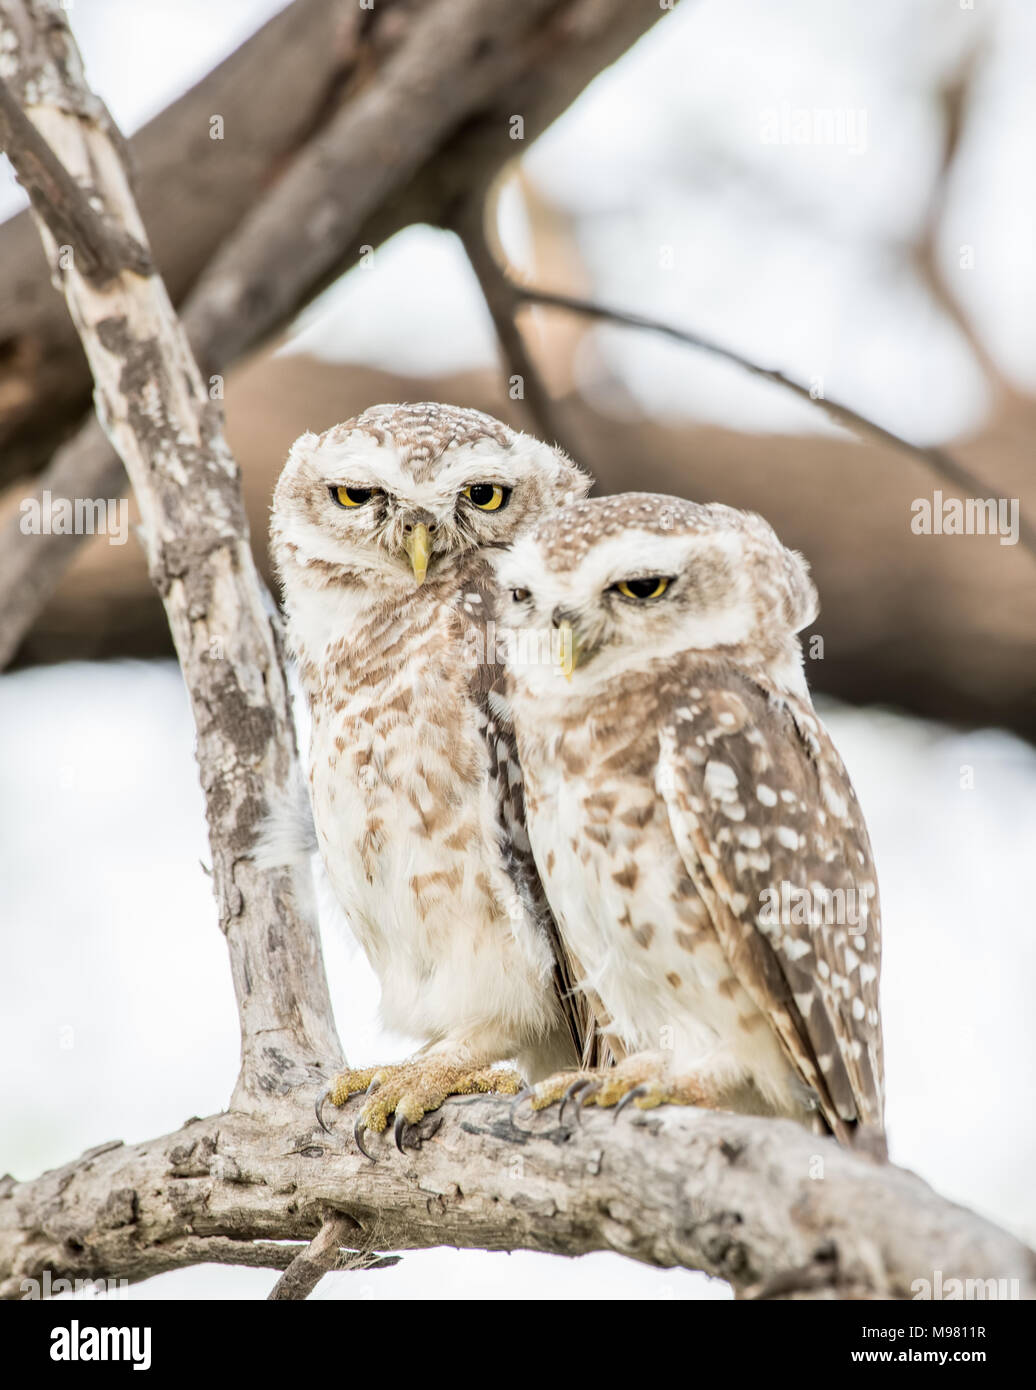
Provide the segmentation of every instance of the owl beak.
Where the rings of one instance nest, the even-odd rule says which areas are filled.
[[[561,619],[556,624],[556,629],[560,636],[560,669],[567,681],[571,682],[574,670],[581,664],[583,652],[576,632],[571,621],[567,619]]]
[[[431,551],[429,527],[425,524],[419,522],[407,535],[404,548],[411,564],[417,585],[421,586],[425,580]]]

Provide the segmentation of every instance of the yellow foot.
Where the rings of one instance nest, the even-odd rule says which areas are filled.
[[[586,1105],[596,1105],[601,1108],[616,1108],[616,1114],[632,1103],[639,1109],[648,1109],[664,1104],[706,1106],[715,1102],[695,1077],[672,1078],[655,1057],[643,1057],[635,1055],[612,1067],[558,1073],[525,1090],[516,1098],[512,1113],[527,1099],[535,1111],[561,1101],[559,1120],[563,1120],[566,1106],[575,1103],[577,1120]]]
[[[376,1161],[364,1145],[365,1131],[384,1132],[391,1114],[396,1116],[394,1135],[397,1148],[404,1153],[407,1128],[421,1120],[424,1115],[439,1108],[449,1096],[482,1093],[517,1094],[523,1082],[514,1070],[490,1066],[477,1068],[432,1057],[422,1057],[401,1064],[344,1071],[335,1077],[317,1102],[317,1118],[322,1128],[330,1132],[322,1117],[323,1104],[327,1101],[340,1108],[352,1095],[366,1091],[368,1095],[355,1124],[354,1133],[359,1149],[372,1161]]]

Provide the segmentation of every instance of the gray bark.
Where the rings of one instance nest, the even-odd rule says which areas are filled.
[[[20,1282],[50,1268],[53,1276],[139,1279],[203,1261],[283,1267],[299,1250],[267,1244],[277,1240],[311,1241],[332,1211],[345,1219],[337,1239],[363,1254],[449,1245],[465,1249],[530,1250],[570,1256],[610,1250],[650,1265],[696,1269],[731,1282],[740,1295],[761,1298],[911,1298],[913,1281],[934,1277],[1018,1279],[1020,1297],[1036,1297],[1036,1255],[990,1223],[940,1198],[919,1178],[898,1168],[873,1164],[788,1122],[672,1108],[612,1115],[587,1109],[580,1127],[559,1129],[556,1110],[509,1119],[509,1103],[496,1098],[454,1099],[423,1122],[421,1149],[398,1154],[389,1135],[367,1137],[379,1162],[370,1165],[349,1137],[358,1099],[338,1119],[334,1141],[313,1126],[310,1091],[272,1101],[263,1114],[232,1113],[191,1121],[180,1132],[141,1144],[103,1148],[40,1178],[0,1190],[0,1292],[18,1298]]]

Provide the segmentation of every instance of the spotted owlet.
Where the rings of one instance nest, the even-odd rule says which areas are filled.
[[[529,1078],[580,1062],[586,1009],[560,971],[554,924],[533,864],[524,825],[522,782],[510,730],[494,710],[492,696],[504,677],[492,643],[494,583],[486,554],[510,543],[527,525],[588,491],[589,479],[561,453],[477,411],[421,404],[378,406],[319,435],[305,434],[295,443],[275,490],[271,531],[273,556],[282,583],[288,634],[313,719],[308,771],[317,841],[332,888],[381,985],[381,1016],[391,1028],[425,1040],[425,1048],[406,1064],[343,1072],[326,1093],[334,1104],[372,1085],[355,1130],[362,1149],[365,1129],[381,1131],[394,1112],[400,1148],[408,1125],[451,1094],[516,1088],[516,1077],[491,1065],[512,1058]]]
[[[523,770],[530,841],[571,965],[621,1063],[611,1072],[551,1078],[532,1090],[533,1105],[546,1105],[566,1093],[581,1105],[685,1103],[788,1116],[880,1150],[883,1125],[881,1025],[878,1011],[879,911],[871,844],[849,778],[809,699],[797,633],[817,616],[816,594],[803,559],[782,546],[765,520],[722,506],[636,494],[577,502],[533,527],[497,562],[501,627],[510,670],[510,706]]]

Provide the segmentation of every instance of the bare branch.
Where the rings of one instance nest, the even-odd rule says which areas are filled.
[[[918,272],[933,298],[966,342],[983,375],[997,394],[1003,396],[1009,394],[1010,388],[1002,370],[990,351],[947,276],[940,258],[939,238],[945,217],[960,148],[966,130],[976,79],[988,49],[981,39],[965,56],[958,67],[941,86],[938,97],[942,127],[942,148],[939,166],[920,232],[910,251]]]
[[[139,243],[116,227],[109,226],[94,209],[21,109],[5,82],[0,77],[0,149],[16,145],[21,152],[18,175],[37,213],[47,220],[57,243],[74,249],[83,277],[102,286],[127,268],[146,276],[152,269],[150,258]]]
[[[227,938],[242,1030],[242,1068],[234,1098],[239,1106],[260,1104],[261,1098],[322,1075],[340,1059],[313,910],[302,883],[288,870],[261,871],[249,857],[269,797],[288,796],[298,776],[293,724],[278,644],[251,555],[237,469],[227,450],[218,417],[161,280],[123,269],[100,286],[83,275],[76,257],[60,257],[55,236],[64,224],[48,200],[39,200],[40,232],[92,368],[99,413],[127,469],[140,507],[150,572],[164,603],[192,704],[197,733],[197,755],[206,802],[219,921]],[[36,95],[28,114],[72,177],[64,190],[73,200],[86,202],[79,182],[91,181],[94,209],[146,246],[146,239],[116,143],[102,124],[77,114],[87,106],[77,63],[54,60],[55,49],[75,50],[61,11],[49,0],[30,0],[36,24],[46,26],[49,43],[34,43],[11,18],[12,5],[21,16],[25,0],[0,0],[6,43],[5,62]],[[19,174],[31,159],[16,141],[5,151]]]
[[[154,256],[174,303],[181,303],[215,250],[281,174],[286,163],[349,93],[351,76],[370,60],[356,31],[371,28],[369,12],[331,0],[293,0],[238,49],[133,136],[131,143],[138,199]],[[42,468],[90,405],[90,375],[78,337],[52,284],[30,211],[0,225],[0,479],[5,483]],[[79,63],[63,44],[62,32],[37,23],[34,0],[9,0],[3,13],[19,44],[57,45],[61,64]],[[101,102],[86,93],[79,115],[111,131],[110,119]],[[397,0],[379,0],[377,14],[380,20],[394,19]],[[221,128],[212,130],[216,112]]]
[[[272,331],[311,296],[314,285],[335,276],[348,253],[360,254],[352,241],[365,216],[405,183],[450,132],[489,100],[498,87],[528,62],[525,45],[539,37],[538,21],[553,8],[556,0],[432,0],[425,6],[401,47],[390,59],[378,79],[348,104],[296,159],[273,190],[216,256],[195,291],[200,306],[195,317],[188,305],[187,317],[221,362],[237,355],[244,330],[254,339]],[[280,247],[278,275],[271,280],[267,271],[272,248]],[[218,294],[206,293],[209,285],[219,285]],[[501,146],[508,135],[500,129]]]
[[[325,1274],[337,1266],[342,1249],[350,1239],[354,1241],[361,1230],[357,1222],[343,1213],[332,1213],[325,1220],[320,1230],[306,1248],[296,1255],[268,1296],[270,1301],[301,1301],[307,1298]]]
[[[510,1103],[494,1098],[451,1101],[424,1122],[421,1149],[398,1155],[390,1134],[371,1138],[378,1163],[368,1164],[349,1139],[359,1098],[339,1116],[340,1144],[313,1127],[311,1106],[300,1096],[273,1101],[267,1117],[227,1114],[190,1122],[181,1132],[142,1144],[108,1147],[28,1183],[0,1185],[0,1294],[17,1298],[21,1281],[49,1269],[54,1277],[141,1278],[201,1261],[284,1264],[282,1240],[310,1240],[324,1228],[316,1264],[324,1267],[338,1243],[364,1253],[450,1246],[467,1249],[533,1250],[573,1256],[606,1249],[655,1266],[704,1270],[747,1296],[910,1299],[912,1283],[940,1269],[948,1279],[1017,1279],[1020,1298],[1036,1295],[1036,1255],[978,1216],[943,1200],[914,1175],[855,1155],[788,1122],[671,1107],[613,1117],[590,1107],[574,1129],[559,1129],[556,1109],[510,1118]],[[316,1272],[294,1248],[301,1288]],[[328,1213],[340,1214],[343,1226],[327,1228]]]
[[[863,438],[870,438],[920,461],[966,496],[984,497],[989,495],[989,485],[944,450],[934,447],[916,445],[848,407],[828,398],[814,395],[809,388],[777,369],[764,367],[742,354],[695,333],[640,314],[604,306],[592,301],[519,284],[507,278],[515,305],[534,304],[575,313],[604,322],[651,331],[734,364],[751,374],[781,387],[821,410],[833,421]],[[1036,526],[1020,518],[1019,536],[1026,549],[1036,556]]]
[[[363,1229],[358,1222],[344,1213],[331,1211],[326,1217],[318,1234],[291,1262],[268,1296],[269,1301],[302,1301],[311,1294],[325,1273],[333,1271],[370,1271],[392,1267],[400,1262],[399,1257],[381,1257],[368,1250],[350,1248],[363,1239]]]
[[[559,417],[557,406],[528,348],[516,318],[516,306],[512,286],[500,270],[499,253],[492,244],[498,182],[487,191],[478,188],[455,212],[454,227],[463,244],[494,325],[505,365],[519,381],[522,391],[519,399],[535,432],[546,440],[558,444],[578,462],[579,451]]]

